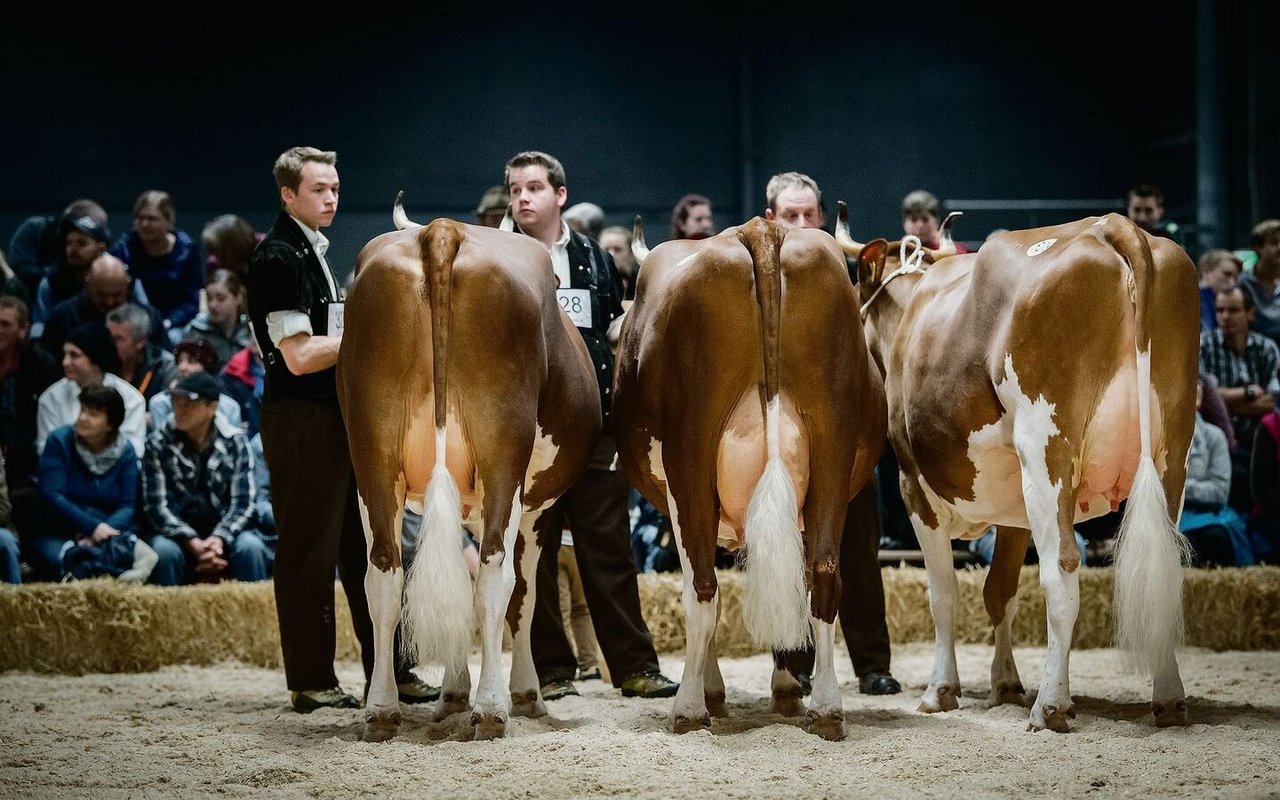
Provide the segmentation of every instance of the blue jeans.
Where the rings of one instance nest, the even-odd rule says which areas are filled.
[[[269,578],[274,556],[272,549],[255,529],[246,529],[236,536],[227,558],[229,563],[228,574],[231,579],[244,582],[265,580]],[[156,550],[159,560],[149,579],[149,583],[162,586],[174,586],[189,583],[194,572],[195,560],[179,543],[165,535],[155,535],[147,542]]]
[[[19,552],[19,541],[11,529],[0,527],[0,581],[13,584],[21,584],[21,566]]]

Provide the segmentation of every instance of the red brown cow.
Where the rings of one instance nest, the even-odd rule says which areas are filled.
[[[710,726],[710,712],[723,716],[725,694],[712,643],[719,608],[714,560],[717,543],[732,550],[746,547],[743,619],[758,643],[777,650],[796,649],[815,637],[816,660],[809,717],[809,729],[832,740],[844,737],[843,711],[833,663],[834,623],[841,594],[839,571],[840,541],[848,503],[869,478],[883,448],[885,403],[880,375],[871,363],[857,318],[857,296],[834,238],[817,229],[790,229],[758,217],[709,239],[666,241],[643,258],[635,302],[626,315],[621,335],[614,409],[620,460],[634,485],[673,522],[683,568],[687,640],[684,672],[671,715],[672,730],[682,732]],[[789,672],[774,669],[774,710],[798,714],[798,685]]]
[[[394,737],[400,721],[393,667],[393,634],[401,616],[402,568],[400,534],[406,499],[422,504],[424,520],[405,588],[404,638],[421,660],[446,664],[445,678],[436,718],[467,709],[471,680],[466,666],[476,624],[480,626],[482,659],[473,717],[476,739],[504,736],[508,714],[545,715],[528,644],[540,541],[535,541],[534,521],[583,471],[599,433],[599,395],[586,347],[557,301],[549,254],[534,239],[439,218],[426,226],[379,235],[362,248],[346,305],[344,338],[337,366],[340,401],[348,432],[371,562],[365,582],[376,637],[375,664],[366,706],[365,740]],[[474,589],[461,553],[462,521],[474,513],[479,516],[481,565]],[[509,695],[503,685],[502,640],[504,616],[510,621],[514,641]],[[398,226],[409,225],[396,201]]]
[[[1198,338],[1197,272],[1185,252],[1169,240],[1149,236],[1123,216],[1111,214],[1056,226],[1007,232],[986,243],[977,254],[943,258],[925,269],[903,261],[883,239],[862,246],[850,238],[843,203],[836,234],[847,254],[857,257],[870,346],[886,374],[890,440],[900,461],[902,494],[924,552],[936,635],[934,670],[920,707],[926,713],[955,709],[961,692],[953,641],[957,590],[949,539],[977,537],[994,524],[998,542],[983,598],[995,628],[991,703],[1024,701],[1009,635],[1018,577],[1030,538],[1040,554],[1040,581],[1046,595],[1049,645],[1043,679],[1030,714],[1031,728],[1065,731],[1073,712],[1067,664],[1079,605],[1078,554],[1072,525],[1126,505],[1114,563],[1117,642],[1154,676],[1152,710],[1159,726],[1187,723],[1186,703],[1174,652],[1182,636],[1182,562],[1187,544],[1170,519],[1180,508],[1194,423]]]

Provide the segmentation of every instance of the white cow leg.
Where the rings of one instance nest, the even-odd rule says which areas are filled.
[[[683,578],[682,603],[686,619],[686,653],[680,685],[675,696],[670,721],[672,732],[681,733],[710,728],[711,720],[706,701],[704,679],[718,615],[719,589],[705,603],[698,598],[694,585],[694,570],[686,552],[676,503],[668,492],[668,506],[671,510],[671,519],[681,561]],[[723,693],[723,681],[719,689]],[[718,664],[713,668],[718,672]]]
[[[534,523],[540,512],[533,512],[522,515],[520,537],[523,544],[519,567],[525,593],[521,599],[512,639],[512,668],[509,687],[513,715],[533,718],[545,716],[548,708],[540,695],[540,687],[531,651],[531,626],[536,596],[536,574],[540,551],[533,528]]]
[[[1048,622],[1047,633],[1048,644],[1046,652],[1044,674],[1038,695],[1031,711],[1029,728],[1036,730],[1047,728],[1061,732],[1069,731],[1068,718],[1074,715],[1069,683],[1069,660],[1073,630],[1079,607],[1079,570],[1068,573],[1062,570],[1055,558],[1041,558],[1040,567],[1040,580],[1045,593]],[[1055,535],[1052,549],[1040,547],[1040,538],[1037,534],[1037,549],[1043,553],[1057,553]]]
[[[958,709],[961,690],[955,648],[955,619],[958,594],[958,582],[955,571],[950,539],[946,530],[929,530],[914,514],[912,519],[923,554],[926,568],[930,608],[935,627],[935,649],[933,669],[929,683],[918,707],[920,712],[933,713]]]
[[[703,672],[704,686],[704,695],[708,711],[712,717],[723,718],[728,716],[724,681],[718,665],[718,653],[716,637],[714,633],[708,647],[705,667]],[[717,602],[717,626],[718,624],[719,608]]]
[[[389,740],[397,734],[401,721],[398,696],[394,673],[394,635],[401,616],[401,596],[404,576],[403,567],[384,572],[369,564],[366,570],[364,583],[374,635],[374,663],[365,704],[365,726],[362,740],[376,742]],[[367,549],[372,550],[373,537],[366,505],[362,497],[359,501],[359,509],[365,533]],[[402,510],[395,518],[394,530],[399,532],[403,514]]]
[[[502,552],[492,554],[481,562],[476,589],[476,601],[481,637],[481,669],[476,694],[476,702],[471,721],[475,728],[475,740],[487,740],[505,736],[510,708],[510,698],[505,678],[502,656],[503,634],[506,612],[515,584],[514,550],[516,538],[520,527],[521,511],[518,490],[510,507],[508,523],[504,531]]]
[[[825,739],[836,741],[843,740],[846,735],[842,702],[834,665],[834,624],[811,618],[814,631],[815,660],[809,709],[807,713],[807,729]]]
[[[1183,685],[1181,680],[1174,650],[1170,648],[1168,654],[1157,665],[1153,675],[1153,693],[1152,708],[1156,723],[1160,727],[1191,724]]]

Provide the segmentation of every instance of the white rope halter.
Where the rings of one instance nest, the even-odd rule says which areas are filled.
[[[924,254],[921,240],[916,235],[907,235],[900,242],[900,266],[883,279],[875,291],[862,306],[860,310],[860,317],[864,322],[872,303],[891,281],[902,275],[909,274],[924,274],[925,270],[922,266]],[[908,244],[914,244],[914,250],[908,256],[907,249]]]

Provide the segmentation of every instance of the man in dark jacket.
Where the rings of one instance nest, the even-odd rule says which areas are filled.
[[[374,647],[373,632],[364,585],[367,555],[345,425],[338,405],[335,370],[341,337],[329,334],[329,323],[342,309],[338,284],[324,257],[330,243],[319,230],[332,224],[338,205],[339,185],[335,152],[295,146],[279,156],[273,170],[283,209],[272,228],[251,256],[248,279],[251,323],[266,365],[260,424],[264,454],[268,464],[278,540],[273,574],[286,678],[294,710],[305,713],[321,707],[358,708],[359,700],[341,690],[333,667],[336,648],[334,571],[340,575],[360,648],[367,683],[373,669]],[[439,690],[424,684],[398,659],[396,679],[401,703],[425,702],[439,696]]]

